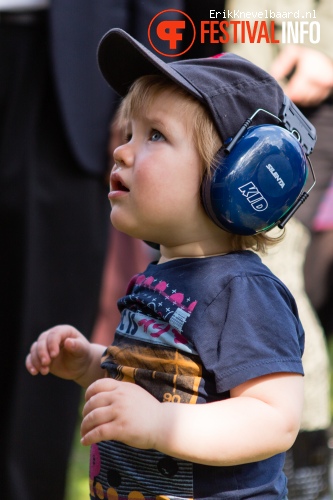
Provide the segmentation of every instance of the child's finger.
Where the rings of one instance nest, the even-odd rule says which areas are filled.
[[[30,353],[27,358],[28,367],[29,371],[33,374],[37,373],[48,374],[49,372],[49,367],[52,361],[59,353],[60,347],[59,345],[60,339],[59,335],[56,335],[52,330],[48,330],[39,335],[37,341],[33,343],[30,349]]]
[[[53,358],[55,358],[59,355],[61,347],[62,347],[68,338],[76,338],[77,331],[72,327],[68,325],[59,325],[48,330],[42,333],[38,338],[37,343],[37,347],[38,355],[43,365],[49,364]]]
[[[29,353],[26,358],[26,360],[25,365],[27,369],[30,373],[32,375],[36,375],[40,372],[39,371],[33,363],[32,364],[31,354]]]
[[[117,381],[111,378],[105,378],[97,380],[88,387],[85,394],[85,401],[88,402],[92,396],[93,396],[101,392],[115,390],[118,386],[120,382]]]
[[[39,374],[37,373],[47,374],[49,371],[48,363],[46,362],[46,358],[44,355],[41,359],[38,352],[38,341],[31,346],[31,348],[30,352],[26,358],[26,367],[31,374],[34,375]]]

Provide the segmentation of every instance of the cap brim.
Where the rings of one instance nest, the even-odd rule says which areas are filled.
[[[99,67],[104,77],[111,87],[121,96],[125,96],[135,80],[142,76],[153,74],[162,74],[169,78],[187,90],[197,98],[203,100],[202,96],[194,86],[173,68],[171,64],[166,63],[155,55],[127,33],[120,28],[114,28],[105,34],[99,45],[97,55]]]

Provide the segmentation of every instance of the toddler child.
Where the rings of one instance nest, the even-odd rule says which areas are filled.
[[[160,245],[160,259],[132,279],[125,295],[118,302],[121,318],[112,345],[107,347],[91,343],[71,325],[60,325],[42,333],[32,346],[25,365],[32,375],[50,373],[75,382],[87,389],[81,429],[82,444],[91,446],[90,497],[101,499],[287,499],[287,485],[283,469],[285,453],[292,445],[298,433],[302,408],[304,334],[293,297],[283,283],[265,267],[255,252],[278,242],[266,232],[278,219],[258,228],[235,230],[225,222],[221,223],[209,214],[201,187],[213,179],[224,148],[246,120],[262,108],[265,112],[255,114],[254,123],[275,123],[283,107],[284,95],[276,81],[263,71],[242,58],[229,54],[214,58],[164,63],[123,31],[116,28],[107,33],[99,46],[99,64],[106,79],[123,98],[119,113],[119,121],[124,131],[123,144],[115,149],[110,184],[111,222],[117,229],[134,237]],[[267,170],[275,183],[279,180]]]

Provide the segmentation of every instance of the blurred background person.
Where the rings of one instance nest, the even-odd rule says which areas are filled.
[[[1,445],[1,498],[19,498],[23,500],[59,500],[63,498],[68,462],[81,392],[79,388],[55,379],[45,384],[43,377],[33,381],[25,372],[24,359],[28,346],[38,333],[57,323],[73,323],[90,338],[96,318],[109,231],[109,210],[107,176],[108,167],[107,152],[109,128],[118,100],[103,80],[97,67],[96,50],[101,36],[112,27],[124,28],[145,44],[149,44],[147,33],[149,23],[156,13],[166,8],[181,8],[181,2],[177,0],[155,2],[151,0],[0,0],[0,312],[1,345],[2,359],[0,374],[1,385],[6,388],[6,398],[2,406]]]
[[[305,378],[305,402],[301,432],[287,457],[286,465],[289,484],[289,499],[312,500],[332,497],[329,479],[330,453],[327,445],[329,429],[331,422],[329,393],[330,369],[326,341],[333,331],[333,221],[328,208],[333,206],[332,189],[329,189],[333,174],[332,154],[333,150],[333,101],[332,97],[333,83],[333,47],[331,41],[331,31],[333,27],[333,3],[329,0],[296,0],[292,2],[285,0],[253,0],[250,5],[246,0],[227,0],[224,7],[247,12],[272,12],[271,19],[266,20],[270,33],[270,22],[274,21],[275,39],[281,40],[282,22],[288,20],[296,30],[300,20],[309,22],[316,21],[320,27],[320,41],[314,45],[307,36],[300,44],[286,45],[279,43],[229,43],[224,49],[238,54],[261,66],[279,80],[285,92],[311,121],[317,130],[317,142],[311,160],[314,167],[317,182],[309,197],[286,227],[285,241],[276,254],[264,257],[264,261],[290,288],[300,309],[300,315],[306,334],[306,342],[304,358]],[[289,13],[287,18],[278,18],[277,13]],[[307,188],[314,182],[310,173]],[[285,259],[285,247],[291,257]]]

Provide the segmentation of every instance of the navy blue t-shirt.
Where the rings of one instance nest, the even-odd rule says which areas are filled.
[[[111,378],[133,382],[143,387],[160,401],[175,403],[202,404],[229,398],[231,389],[251,379],[273,373],[286,372],[303,374],[301,358],[304,347],[304,334],[298,315],[296,304],[288,289],[262,263],[257,255],[248,250],[215,257],[178,259],[161,264],[150,264],[145,272],[133,277],[126,295],[117,302],[122,316],[113,343],[106,351],[101,364]],[[133,497],[149,500],[161,497],[172,499],[248,499],[257,498],[277,500],[287,496],[286,478],[283,472],[284,453],[268,459],[248,464],[224,467],[202,465],[173,458],[153,450],[139,450],[114,441],[107,441],[92,446],[91,455],[90,480],[91,498],[110,498],[127,499]],[[205,427],[210,422],[201,422]]]

